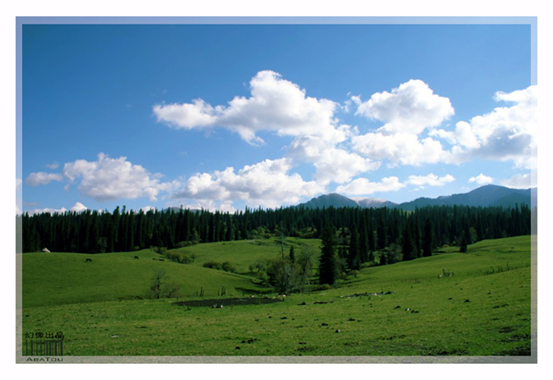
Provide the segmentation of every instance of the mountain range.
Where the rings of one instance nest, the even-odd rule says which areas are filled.
[[[418,198],[412,201],[401,203],[394,203],[383,199],[369,198],[358,198],[352,199],[336,193],[327,194],[314,198],[307,202],[298,205],[306,208],[351,207],[374,208],[382,207],[395,208],[406,210],[414,210],[418,207],[430,206],[453,205],[460,205],[478,207],[513,207],[524,204],[531,206],[537,206],[537,188],[525,189],[514,189],[506,187],[494,185],[486,185],[466,193],[443,196],[436,198],[428,198],[424,197]]]

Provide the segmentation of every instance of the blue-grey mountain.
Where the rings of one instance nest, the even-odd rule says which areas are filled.
[[[486,185],[466,193],[449,195],[436,198],[428,198],[422,197],[411,201],[398,204],[381,199],[368,198],[360,199],[351,199],[335,193],[322,195],[300,205],[306,208],[327,208],[331,206],[335,208],[344,207],[379,208],[379,207],[398,208],[405,210],[413,210],[418,207],[431,206],[439,206],[443,205],[447,206],[458,205],[478,207],[513,207],[524,204],[531,206],[537,205],[537,189],[516,189],[493,185]]]

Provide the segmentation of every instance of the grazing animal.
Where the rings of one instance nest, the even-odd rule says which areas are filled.
[[[155,261],[159,260],[157,258],[153,258],[154,262]]]
[[[164,261],[164,259],[159,259],[159,261]]]
[[[450,277],[454,276],[454,273],[449,271],[447,271],[444,269],[443,269],[441,274],[437,277],[441,278],[446,277]]]
[[[134,256],[134,259],[139,259],[138,256]]]
[[[90,258],[86,258],[85,262],[92,262],[92,259]]]

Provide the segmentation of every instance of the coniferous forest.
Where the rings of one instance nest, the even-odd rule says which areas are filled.
[[[56,252],[104,253],[133,251],[152,247],[179,248],[194,244],[268,237],[274,234],[305,238],[321,238],[324,230],[330,228],[335,231],[336,243],[349,258],[349,267],[354,268],[365,262],[371,261],[376,250],[393,249],[403,251],[403,261],[429,255],[443,245],[458,245],[463,249],[466,245],[482,240],[531,234],[531,210],[526,204],[512,208],[455,206],[435,206],[419,208],[414,211],[405,211],[395,208],[333,208],[311,209],[300,207],[291,207],[276,209],[246,209],[233,214],[203,210],[174,209],[142,211],[137,212],[118,207],[112,212],[87,210],[83,212],[47,213],[30,215],[26,213],[20,216],[22,225],[22,252],[36,252],[44,248]]]

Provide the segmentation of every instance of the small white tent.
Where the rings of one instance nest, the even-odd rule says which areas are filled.
[[[44,248],[43,247],[42,252],[49,253],[51,252],[46,248]]]

